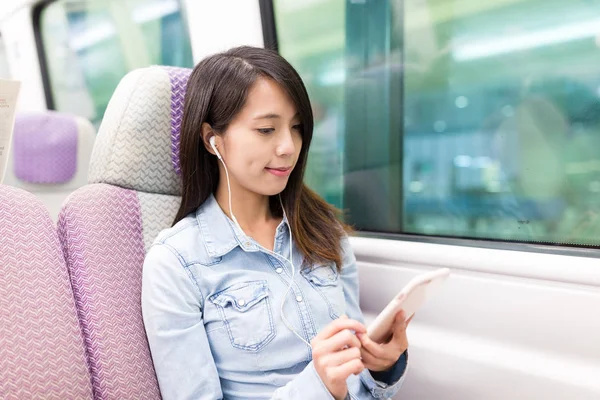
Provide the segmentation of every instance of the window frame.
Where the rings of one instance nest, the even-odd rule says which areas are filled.
[[[478,248],[548,254],[553,255],[571,256],[591,258],[600,258],[600,245],[589,245],[567,244],[527,241],[510,241],[499,239],[462,237],[438,235],[429,235],[400,232],[396,233],[382,231],[364,230],[359,227],[355,227],[358,237],[423,243]],[[279,46],[277,40],[277,30],[274,6],[274,0],[259,0],[263,30],[263,35],[265,39],[265,47],[271,48],[279,52]],[[404,84],[401,88],[403,94]]]
[[[37,51],[40,69],[46,104],[48,110],[56,110],[56,107],[53,94],[52,92],[51,79],[48,66],[48,57],[44,45],[41,29],[41,16],[45,8],[59,0],[41,0],[33,5],[31,14],[32,16],[35,43]],[[183,20],[186,31],[189,33],[188,21],[186,17]],[[184,6],[181,7],[181,12],[183,12]]]
[[[58,0],[42,0],[34,5],[32,9],[32,19],[34,32],[34,36],[38,57],[42,81],[45,97],[46,105],[49,110],[55,110],[55,104],[51,86],[51,79],[49,74],[47,53],[44,47],[42,35],[40,27],[41,21],[41,16],[45,8]]]
[[[279,53],[279,49],[278,42],[277,32],[275,24],[275,18],[274,5],[273,0],[258,0],[261,18],[261,22],[262,26],[264,47],[275,51]]]

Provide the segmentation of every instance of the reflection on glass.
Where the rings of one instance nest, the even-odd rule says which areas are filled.
[[[306,183],[332,204],[342,208],[343,178],[344,88],[345,80],[344,54],[345,48],[345,2],[341,0],[328,0],[299,2],[294,0],[277,0],[274,2],[279,46],[280,53],[291,62],[301,75],[311,98],[315,122],[315,126],[306,175]]]
[[[46,55],[53,98],[57,110],[70,112],[88,118],[98,125],[115,88],[122,77],[131,70],[155,64],[188,67],[194,67],[188,35],[179,0],[111,0],[104,2],[84,2],[69,0],[58,0],[44,8],[40,23]]]
[[[348,211],[349,221],[364,230],[444,236],[568,244],[600,245],[600,73],[600,9],[595,2],[567,2],[560,0],[481,1],[477,0],[382,0],[312,1],[296,7],[297,2],[278,0],[275,7],[281,51],[299,69],[308,86],[319,117],[321,108],[337,111],[336,124],[326,125],[315,133],[316,149],[312,150],[309,182],[323,195]]]
[[[404,136],[403,166],[408,179],[403,184],[403,231],[411,233],[572,244],[599,244],[600,226],[596,220],[600,203],[594,190],[598,175],[591,167],[599,157],[589,150],[597,145],[600,116],[600,102],[595,92],[600,80],[594,66],[600,59],[597,37],[600,32],[600,9],[590,4],[531,0],[508,4],[498,1],[479,3],[474,1],[454,2],[452,8],[441,7],[441,2],[422,3],[410,0],[404,6]],[[426,160],[432,165],[427,174],[419,173],[419,166]],[[400,10],[400,2],[394,2],[393,9]],[[416,181],[419,191],[410,190]],[[535,11],[536,19],[528,18]]]

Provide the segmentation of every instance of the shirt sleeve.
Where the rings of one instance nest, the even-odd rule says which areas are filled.
[[[365,389],[374,398],[389,398],[394,396],[399,390],[404,380],[408,364],[408,354],[406,351],[391,369],[382,373],[376,374],[377,378],[382,379],[382,381],[375,379],[367,368],[360,373],[360,380],[362,383],[361,393]],[[359,282],[358,269],[355,256],[348,238],[344,238],[342,242],[343,260],[343,264],[341,272],[341,277],[346,303],[346,315],[350,318],[364,323],[364,318],[360,309],[359,302]],[[359,396],[361,400],[365,396]]]
[[[334,400],[334,398],[324,384],[314,368],[313,362],[312,361],[304,368],[305,369],[286,385],[276,390],[273,394],[271,400]]]
[[[202,294],[176,252],[167,245],[155,244],[149,251],[144,261],[142,283],[142,314],[158,382],[163,400],[211,400],[223,398],[218,374],[210,348],[203,321],[203,303]]]

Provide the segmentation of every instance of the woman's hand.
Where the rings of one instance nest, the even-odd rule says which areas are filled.
[[[343,316],[328,325],[311,341],[313,361],[315,369],[323,382],[329,391],[336,400],[342,400],[346,398],[348,391],[346,381],[351,374],[357,375],[365,368],[361,359],[361,343],[355,334],[351,332],[352,330],[359,334],[367,332],[365,326],[359,322]]]
[[[406,333],[406,329],[412,318],[405,322],[405,315],[404,311],[400,311],[396,316],[393,325],[390,339],[386,343],[379,344],[370,339],[366,333],[358,333],[357,336],[361,343],[360,351],[364,367],[371,371],[378,372],[388,370],[397,362],[400,357],[408,348],[408,342]]]

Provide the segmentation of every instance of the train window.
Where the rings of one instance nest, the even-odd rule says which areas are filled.
[[[315,189],[330,203],[342,207],[344,188],[343,160],[344,152],[343,146],[345,114],[344,101],[344,88],[345,26],[344,1],[307,1],[279,0],[274,2],[274,9],[277,40],[279,51],[298,71],[302,77],[310,96],[315,120],[315,127],[305,179],[308,185]]]
[[[569,245],[600,246],[600,80],[600,12],[592,2],[565,2],[561,0],[490,1],[348,0],[293,1],[274,0],[274,10],[279,50],[302,74],[314,104],[316,127],[307,181],[330,202],[348,211],[348,221],[364,231]]]
[[[186,67],[193,67],[190,40],[180,0],[116,0],[83,2],[75,0],[59,0],[47,4],[40,13],[39,26],[46,61],[50,92],[54,110],[71,112],[89,119],[98,125],[113,92],[121,78],[131,70],[156,64]]]

